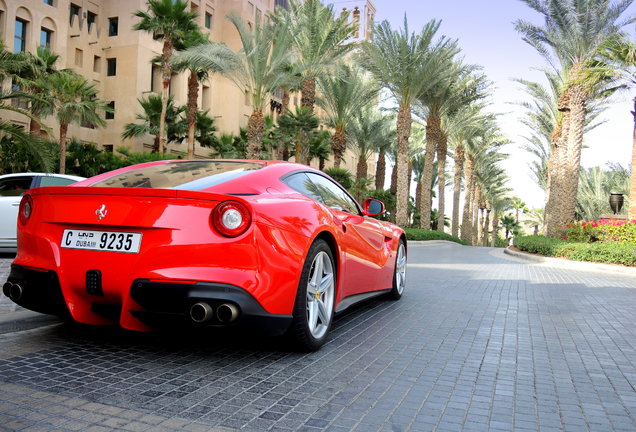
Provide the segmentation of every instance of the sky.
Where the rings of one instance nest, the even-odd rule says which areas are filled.
[[[504,164],[510,178],[509,184],[529,208],[544,208],[545,195],[533,180],[527,164],[533,156],[521,149],[526,131],[519,121],[523,111],[513,103],[529,99],[519,84],[514,82],[512,78],[522,78],[534,81],[545,82],[539,68],[546,66],[544,59],[516,33],[514,22],[521,19],[537,24],[542,24],[541,17],[520,0],[372,0],[377,9],[376,22],[388,20],[395,29],[402,27],[405,12],[411,31],[419,32],[430,19],[442,20],[438,33],[458,40],[466,63],[481,65],[485,74],[494,85],[492,99],[494,112],[500,113],[498,122],[502,131],[512,142],[502,150],[511,155]],[[618,162],[625,166],[631,163],[633,120],[631,113],[635,89],[613,97],[611,108],[602,115],[608,121],[585,136],[581,165],[587,167],[604,165],[610,162]],[[629,8],[630,13],[636,15],[636,3]],[[633,27],[625,29],[634,35]]]

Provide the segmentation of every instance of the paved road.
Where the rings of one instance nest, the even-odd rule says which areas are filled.
[[[437,242],[410,246],[407,290],[401,302],[373,301],[337,320],[329,343],[315,354],[291,353],[282,342],[204,334],[182,336],[134,334],[114,330],[55,325],[0,335],[0,430],[71,430],[94,431],[118,430],[267,431],[486,431],[635,431],[636,423],[636,277],[609,273],[575,271],[521,261],[489,248],[473,248]]]

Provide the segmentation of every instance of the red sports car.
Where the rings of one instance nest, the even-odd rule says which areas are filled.
[[[18,252],[3,292],[19,305],[40,312],[67,316],[80,323],[100,325],[117,324],[126,329],[142,331],[181,321],[200,325],[221,326],[252,325],[276,335],[288,331],[303,349],[316,350],[325,342],[334,315],[357,302],[383,293],[398,300],[404,291],[406,264],[406,236],[398,226],[368,217],[384,213],[384,205],[379,200],[367,199],[361,208],[345,189],[322,172],[300,164],[269,161],[224,160],[179,160],[145,163],[102,174],[67,187],[36,188],[26,193],[20,204],[18,226]]]

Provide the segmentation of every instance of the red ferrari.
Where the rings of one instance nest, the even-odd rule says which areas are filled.
[[[270,334],[290,333],[302,349],[315,350],[325,343],[334,315],[359,301],[382,294],[399,300],[405,287],[406,257],[406,236],[398,226],[368,217],[385,212],[383,203],[369,198],[361,206],[337,183],[322,172],[300,164],[270,161],[218,160],[148,162],[102,174],[66,187],[35,188],[24,195],[19,209],[17,254],[3,292],[19,305],[40,312],[67,316],[80,323],[99,325],[119,324],[123,328],[141,331],[182,322],[216,327],[246,325],[268,330]]]

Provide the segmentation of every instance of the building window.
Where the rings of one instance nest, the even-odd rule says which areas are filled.
[[[113,149],[114,145],[112,144],[104,144],[103,147],[104,152],[113,153]]]
[[[75,4],[71,3],[70,6],[70,10],[69,21],[70,25],[72,25],[76,18],[79,19],[81,8]]]
[[[27,27],[28,22],[24,20],[17,18],[15,22],[14,47],[14,53],[26,51],[26,47]]]
[[[44,3],[51,6],[54,6],[54,4],[53,0],[43,0]]]
[[[91,12],[87,12],[87,20],[88,32],[90,33],[92,29],[92,28],[95,23],[97,19],[97,15],[96,14]]]
[[[107,61],[107,76],[115,76],[117,71],[116,72],[117,66],[117,62],[116,58],[108,58]]]
[[[40,45],[41,47],[45,47],[51,49],[53,31],[47,29],[43,27],[41,28],[40,41]]]
[[[93,72],[98,73],[101,71],[101,57],[96,55],[94,56],[93,67]]]
[[[161,93],[161,86],[162,82],[161,71],[160,66],[156,64],[152,64],[151,69],[151,74],[150,91],[156,93]]]
[[[109,26],[108,35],[112,37],[113,36],[117,36],[118,34],[118,17],[112,17],[110,18],[109,19]]]
[[[26,109],[25,110],[29,108],[29,104],[27,99],[25,98],[12,98],[11,102],[12,106],[22,109]],[[20,84],[19,84],[13,80],[11,85],[12,91],[13,93],[17,93],[22,91]]]
[[[204,21],[205,26],[207,29],[211,29],[212,28],[212,24],[213,16],[210,12],[206,12],[205,15],[205,23]]]
[[[107,111],[105,113],[105,119],[107,120],[111,120],[115,118],[115,101],[112,101],[107,104],[107,106],[111,109]]]
[[[75,50],[75,65],[79,67],[82,67],[83,65],[83,52],[81,49],[77,48]]]

